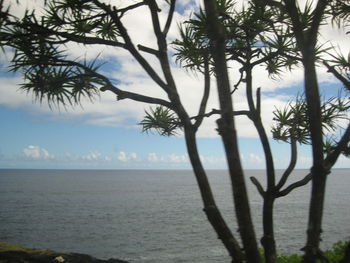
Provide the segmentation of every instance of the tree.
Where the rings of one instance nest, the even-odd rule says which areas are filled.
[[[305,253],[304,262],[314,263],[320,256],[319,246],[322,229],[322,218],[327,174],[328,174],[335,161],[339,156],[340,148],[344,149],[343,140],[348,141],[349,131],[349,126],[343,136],[333,151],[326,157],[324,157],[323,147],[322,117],[319,87],[316,70],[316,64],[319,59],[317,52],[319,48],[317,47],[320,27],[323,20],[331,17],[339,23],[347,23],[349,15],[349,1],[317,1],[315,7],[312,7],[312,3],[307,3],[304,10],[299,7],[295,1],[285,0],[280,2],[274,1],[259,1],[262,6],[266,5],[279,8],[280,12],[287,15],[289,24],[295,38],[297,49],[301,56],[301,61],[304,68],[305,95],[307,108],[307,114],[309,122],[310,138],[312,148],[313,164],[311,169],[312,187],[309,215],[309,220],[307,236],[307,243],[305,247]],[[343,83],[349,82],[343,79]]]
[[[275,112],[277,122],[279,121],[278,127],[274,127],[273,132],[276,138],[291,143],[291,158],[290,163],[277,184],[276,182],[273,158],[266,132],[261,120],[260,111],[260,88],[257,88],[256,105],[254,101],[252,81],[253,77],[252,71],[254,67],[263,64],[272,77],[279,74],[284,67],[290,69],[298,64],[301,58],[297,48],[295,39],[284,17],[275,9],[264,10],[259,6],[252,4],[241,11],[235,11],[233,1],[218,1],[218,8],[225,28],[226,44],[226,54],[227,60],[233,60],[241,64],[240,71],[241,77],[231,93],[233,94],[242,81],[245,85],[249,111],[233,111],[233,115],[246,115],[254,123],[260,138],[264,150],[267,170],[267,190],[263,188],[256,178],[251,178],[264,200],[263,217],[264,235],[262,242],[265,249],[266,262],[276,262],[276,251],[273,226],[273,206],[275,199],[286,195],[296,188],[304,185],[310,181],[311,175],[307,175],[302,179],[282,189],[285,185],[295,166],[297,158],[297,142],[308,143],[309,137],[308,121],[305,116],[306,112],[306,103],[298,103],[289,110]],[[185,66],[193,70],[200,69],[204,58],[200,59],[198,50],[205,50],[208,36],[206,29],[207,23],[205,13],[202,11],[190,20],[182,32],[183,41],[175,42],[178,46],[178,58]],[[344,117],[341,112],[348,110],[347,106],[343,107],[343,103],[339,97],[337,100],[331,99],[323,105],[322,120],[324,128],[333,129],[335,119]],[[305,124],[294,127],[294,133],[298,132],[298,138],[291,134],[292,126],[287,125],[302,116]],[[327,51],[320,48],[318,54]],[[280,130],[284,125],[288,126],[288,129]]]
[[[251,1],[244,9],[237,11],[232,0],[206,0],[203,7],[195,17],[186,22],[180,32],[181,38],[173,42],[177,61],[187,68],[201,72],[205,81],[196,117],[189,115],[180,99],[178,88],[171,69],[169,45],[167,37],[173,18],[176,4],[175,0],[166,1],[168,5],[166,11],[160,9],[156,0],[148,0],[117,7],[100,0],[54,0],[45,2],[45,13],[41,18],[29,10],[22,19],[12,16],[9,9],[5,9],[1,0],[0,33],[0,46],[14,49],[11,70],[22,72],[26,81],[21,88],[33,93],[39,102],[47,100],[50,105],[77,105],[83,97],[91,98],[100,92],[108,91],[117,95],[118,100],[126,99],[156,105],[141,122],[144,132],[154,128],[162,135],[171,136],[179,128],[183,130],[189,156],[200,191],[206,216],[234,262],[244,262],[257,263],[261,261],[251,215],[244,173],[240,159],[236,133],[235,116],[244,115],[251,119],[257,130],[265,153],[267,185],[265,189],[256,178],[250,178],[263,198],[263,221],[264,235],[261,241],[265,251],[265,261],[269,263],[276,262],[273,215],[274,201],[312,180],[313,188],[305,262],[314,262],[319,255],[319,240],[321,225],[325,178],[341,153],[349,151],[350,127],[346,129],[339,140],[332,142],[324,159],[323,127],[330,127],[350,107],[340,97],[321,105],[315,68],[316,62],[322,62],[345,86],[349,88],[349,63],[343,56],[333,55],[334,60],[323,60],[320,55],[329,51],[318,48],[316,44],[318,29],[322,18],[326,13],[338,23],[345,21],[349,13],[347,3],[319,0],[314,10],[309,6],[302,12],[293,1],[269,1],[259,0]],[[292,68],[301,63],[305,70],[305,100],[299,100],[284,110],[277,110],[275,114],[277,123],[273,130],[275,137],[291,144],[291,160],[281,179],[276,183],[274,163],[266,131],[261,120],[261,102],[260,87],[256,91],[256,97],[254,102],[253,68],[264,64],[271,76],[278,75],[283,68]],[[200,158],[196,142],[196,134],[204,119],[214,114],[218,115],[217,126],[225,149],[241,244],[226,223],[217,206],[205,171]],[[116,83],[101,72],[98,60],[90,61],[68,57],[61,47],[70,42],[87,45],[102,45],[125,50],[138,62],[149,76],[167,95],[166,99],[159,98],[120,89]],[[152,47],[134,43],[123,21],[124,16],[138,8],[148,8],[158,46]],[[310,143],[313,148],[314,164],[310,174],[303,179],[286,187],[285,185],[295,166],[297,142]],[[236,88],[245,86],[249,109],[244,111],[234,110],[232,101]],[[210,83],[212,76],[216,79],[220,108],[205,112],[211,88]],[[227,64],[231,61],[238,61],[241,77],[231,90]],[[151,55],[157,60],[158,66],[147,61],[145,55]],[[162,24],[159,15],[162,11],[167,13],[166,21]]]

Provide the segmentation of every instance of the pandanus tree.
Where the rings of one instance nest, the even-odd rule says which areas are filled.
[[[264,200],[263,211],[263,225],[264,235],[261,241],[265,251],[265,262],[276,262],[276,250],[274,234],[273,211],[273,206],[275,199],[286,195],[296,188],[307,184],[311,178],[310,173],[302,179],[288,186],[284,186],[295,167],[297,159],[297,143],[309,143],[309,135],[308,122],[306,118],[306,104],[297,99],[297,103],[284,112],[276,110],[275,119],[278,123],[272,131],[276,139],[287,141],[291,144],[291,157],[290,164],[276,184],[276,173],[271,149],[267,134],[263,125],[261,117],[261,93],[260,88],[256,88],[256,102],[254,101],[253,72],[254,67],[264,65],[272,78],[278,75],[286,68],[290,70],[299,63],[301,59],[290,27],[286,27],[285,18],[273,9],[266,11],[253,4],[247,6],[242,10],[236,12],[234,3],[230,1],[218,1],[218,12],[224,26],[226,41],[225,51],[227,61],[234,61],[240,63],[239,71],[241,76],[230,92],[233,96],[235,91],[243,86],[246,90],[248,110],[237,110],[232,112],[232,116],[245,115],[252,121],[256,128],[265,154],[267,185],[265,190],[256,178],[251,178]],[[182,30],[182,41],[176,41],[177,58],[184,66],[193,70],[199,70],[203,67],[209,43],[208,23],[206,13],[202,10],[187,22]],[[324,103],[322,115],[324,129],[336,129],[335,120],[341,118],[345,118],[344,114],[348,109],[347,103],[343,102],[342,97],[335,99],[330,99]],[[297,123],[297,118],[303,118],[303,125]],[[210,114],[219,114],[219,110],[213,110]],[[319,49],[318,54],[328,50]]]
[[[207,176],[200,159],[196,143],[196,133],[203,120],[207,102],[210,85],[209,74],[209,66],[205,66],[205,85],[197,117],[189,116],[180,99],[176,81],[171,70],[167,38],[175,10],[176,0],[167,1],[168,6],[162,11],[155,0],[142,1],[135,3],[125,2],[120,6],[111,5],[99,0],[56,0],[45,2],[43,16],[39,17],[36,13],[27,11],[23,17],[19,18],[11,15],[10,9],[5,8],[4,1],[1,1],[1,22],[0,41],[2,47],[14,49],[14,54],[11,64],[11,69],[15,71],[21,71],[26,81],[21,87],[25,90],[32,93],[39,102],[48,101],[50,105],[77,105],[83,97],[91,98],[99,92],[111,92],[116,94],[118,100],[129,99],[140,102],[162,106],[164,109],[154,111],[157,120],[164,119],[170,120],[164,113],[174,113],[183,130],[189,156],[202,198],[204,209],[209,221],[231,256],[237,262],[243,262],[243,253],[239,244],[224,220],[215,202]],[[128,52],[131,57],[137,61],[148,75],[166,95],[166,99],[141,94],[120,89],[115,81],[101,72],[98,63],[68,56],[64,48],[68,43],[79,43],[86,46],[95,45],[103,45],[113,49],[122,49]],[[140,43],[134,43],[124,22],[124,16],[138,8],[147,8],[151,21],[156,42],[156,47],[149,47]],[[245,242],[244,246],[250,257],[249,262],[259,262],[257,244],[252,252],[251,245]],[[151,55],[156,59],[157,64],[151,64],[146,60],[145,55]],[[160,129],[167,134],[171,134],[172,129],[163,125]],[[160,12],[166,13],[166,20],[163,25],[160,21]],[[241,199],[245,208],[249,207],[248,201],[245,195],[245,200]],[[244,186],[241,191],[246,194]],[[245,228],[241,220],[242,230]],[[252,230],[252,224],[247,229]],[[243,179],[242,173],[239,178]]]
[[[349,152],[350,128],[345,129],[343,134],[328,147],[324,159],[324,128],[333,129],[335,119],[342,118],[349,105],[341,99],[327,100],[322,111],[315,68],[316,62],[321,63],[348,88],[349,84],[349,61],[335,54],[332,60],[324,60],[321,55],[329,51],[318,48],[317,41],[318,31],[322,18],[327,15],[339,24],[348,19],[349,9],[348,1],[318,1],[314,9],[310,6],[301,11],[294,1],[269,1],[259,0],[251,1],[241,10],[236,10],[232,0],[205,0],[203,8],[181,26],[179,39],[169,44],[168,35],[176,8],[176,0],[169,0],[164,10],[160,9],[160,2],[155,0],[132,2],[126,1],[117,6],[101,0],[60,0],[46,1],[42,16],[28,10],[22,18],[14,17],[1,0],[0,27],[0,46],[6,48],[13,48],[14,54],[10,69],[22,72],[25,81],[21,88],[32,93],[39,102],[48,101],[50,105],[76,105],[85,97],[91,98],[101,92],[113,92],[118,100],[129,99],[139,102],[155,105],[141,122],[144,132],[155,128],[159,134],[169,136],[181,129],[185,139],[188,153],[200,191],[206,216],[234,262],[261,263],[257,241],[251,216],[244,173],[240,158],[235,121],[237,115],[247,116],[256,127],[265,155],[267,186],[263,187],[256,178],[250,178],[263,198],[263,235],[262,242],[265,252],[265,261],[269,263],[276,262],[276,246],[274,236],[273,210],[275,199],[312,180],[313,187],[305,262],[315,262],[319,254],[319,243],[325,182],[325,178],[340,154]],[[299,100],[284,110],[276,110],[275,115],[277,123],[273,130],[275,138],[290,143],[292,153],[290,163],[280,179],[276,180],[273,157],[267,134],[261,118],[261,89],[253,86],[254,67],[264,64],[271,76],[278,75],[284,67],[290,69],[300,64],[305,68],[305,100]],[[197,148],[196,134],[204,119],[217,114],[217,130],[223,141],[232,189],[232,194],[241,241],[229,227],[217,206]],[[162,98],[124,90],[100,68],[99,60],[90,60],[70,57],[65,51],[64,46],[71,43],[78,43],[87,46],[101,45],[126,51],[143,69],[166,96]],[[203,92],[199,96],[197,113],[194,117],[189,114],[180,98],[178,86],[172,70],[170,44],[175,48],[175,58],[180,65],[203,75]],[[128,13],[143,8],[148,11],[157,45],[151,47],[135,41],[130,35],[128,26],[124,19]],[[284,186],[296,165],[296,142],[312,144],[314,162],[310,174],[300,181]],[[236,90],[243,87],[246,91],[248,110],[236,110],[232,99]],[[207,107],[211,86],[211,78],[216,80],[219,108],[208,112]],[[240,75],[233,86],[230,82],[228,64],[233,62]],[[165,13],[166,19],[161,23],[160,15]],[[146,57],[153,56],[151,64]]]
[[[327,176],[338,157],[340,152],[346,148],[349,138],[349,132],[350,126],[346,129],[335,147],[330,154],[325,156],[323,146],[324,144],[322,124],[322,116],[319,85],[317,77],[316,66],[319,61],[318,51],[320,31],[323,21],[332,20],[339,25],[347,26],[349,21],[349,1],[326,1],[322,0],[306,3],[305,8],[300,7],[296,1],[285,0],[281,1],[261,1],[257,0],[257,4],[264,10],[271,8],[277,8],[281,14],[286,16],[287,25],[290,27],[296,42],[296,48],[300,55],[300,60],[304,69],[304,89],[307,108],[307,114],[309,123],[308,128],[310,132],[310,140],[311,144],[313,161],[311,171],[312,190],[310,203],[308,228],[307,233],[307,242],[304,249],[305,253],[304,262],[314,262],[322,257],[319,247],[322,228],[322,220],[326,183]],[[336,64],[333,68],[333,74],[345,84],[348,83],[349,75],[344,78],[339,78],[345,76],[336,70]],[[342,70],[346,70],[345,66]]]

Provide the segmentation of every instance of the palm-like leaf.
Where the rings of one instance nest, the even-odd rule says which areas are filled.
[[[181,122],[174,112],[167,108],[159,106],[154,109],[150,109],[150,111],[145,111],[146,115],[140,123],[143,128],[143,132],[148,132],[154,130],[159,134],[163,136],[169,136],[176,135],[178,129],[182,128]]]
[[[309,144],[310,140],[309,121],[307,111],[307,105],[303,96],[298,96],[295,102],[289,102],[287,106],[283,109],[277,109],[273,112],[275,124],[271,130],[274,139],[283,141],[290,142],[292,138],[302,144]],[[338,129],[339,120],[348,119],[347,114],[350,108],[350,101],[339,94],[338,97],[332,97],[322,102],[321,110],[323,134],[334,132]],[[325,150],[329,150],[330,141],[326,141],[325,145]]]

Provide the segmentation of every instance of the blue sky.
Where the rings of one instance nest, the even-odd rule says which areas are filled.
[[[117,102],[113,94],[104,93],[93,103],[84,100],[81,107],[70,109],[50,109],[45,103],[41,105],[33,102],[32,96],[18,91],[18,84],[23,81],[20,75],[7,72],[8,61],[11,56],[10,52],[0,54],[0,130],[0,168],[44,168],[85,169],[191,169],[183,137],[161,137],[155,134],[146,134],[141,132],[141,127],[137,124],[141,119],[145,109],[149,109],[148,105],[126,101]],[[160,97],[165,96],[146,75],[142,69],[124,52],[104,47],[95,47],[82,51],[82,46],[70,45],[69,50],[71,57],[78,57],[82,55],[89,60],[100,54],[100,59],[108,62],[103,69],[103,73],[119,81],[121,88]],[[302,90],[302,70],[298,69],[291,73],[287,73],[279,80],[270,80],[262,68],[256,71],[255,85],[263,88],[263,117],[266,129],[269,130],[272,123],[272,110],[276,107],[281,107],[296,94]],[[215,132],[215,118],[205,122],[199,133],[198,143],[204,166],[211,169],[224,169],[226,165],[220,139]],[[242,163],[246,169],[264,169],[264,157],[254,129],[247,119],[239,118],[237,122]],[[200,76],[194,76],[176,67],[172,70],[179,84],[179,92],[185,106],[190,113],[197,111],[198,95],[203,85]],[[141,29],[147,16],[141,9],[138,14],[125,18],[131,27],[130,31],[136,42],[145,43],[149,46],[154,45],[154,38],[150,29]],[[289,145],[270,139],[275,159],[275,167],[283,169],[289,164]],[[319,77],[324,93],[331,94],[341,86],[323,69],[319,69]],[[299,147],[298,168],[309,168],[311,159],[309,146]],[[344,38],[339,32],[333,35],[326,30],[324,35],[337,41],[340,47],[348,50],[349,40]],[[235,109],[244,109],[246,105],[243,89],[235,95]],[[194,7],[189,5],[176,14],[175,19],[182,22]],[[217,98],[213,90],[208,109],[215,108],[217,104]],[[350,168],[350,160],[341,158],[337,167]],[[170,32],[170,37],[175,38],[177,34],[176,22]],[[39,1],[28,1],[28,6],[38,8]],[[18,14],[26,7],[21,0],[22,6],[14,11]],[[230,77],[234,80],[238,75],[233,71]],[[184,6],[190,2],[182,0],[178,2]]]

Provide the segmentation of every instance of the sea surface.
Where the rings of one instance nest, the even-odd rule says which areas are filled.
[[[87,253],[96,257],[108,259],[112,257],[127,260],[131,262],[150,262],[161,263],[178,262],[199,263],[214,262],[225,263],[230,262],[227,253],[213,231],[202,210],[202,203],[192,171],[108,170],[97,171],[91,170],[0,170],[0,241],[12,242],[35,248],[44,248],[67,252]],[[305,242],[310,187],[307,186],[296,190],[289,195],[278,200],[275,207],[275,228],[279,252],[288,253],[299,253]],[[329,248],[334,241],[350,239],[350,169],[333,170],[328,180],[327,195],[324,217],[323,248]],[[226,171],[208,171],[209,176],[217,202],[233,232],[237,233],[229,181]],[[253,217],[256,227],[257,236],[261,237],[262,233],[261,221],[262,201],[254,186],[247,180]],[[245,176],[255,176],[264,184],[264,171],[248,170]],[[296,170],[291,177],[291,182],[306,175],[307,170]]]

